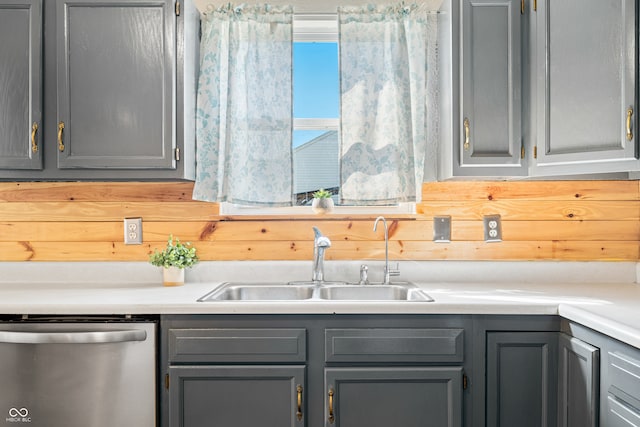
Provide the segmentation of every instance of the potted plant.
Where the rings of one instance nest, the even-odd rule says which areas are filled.
[[[186,244],[181,243],[179,239],[170,235],[168,239],[167,245],[164,250],[160,251],[156,250],[151,254],[149,259],[151,264],[163,268],[163,282],[165,286],[179,286],[184,284],[184,269],[193,266],[198,262],[198,258],[196,254],[196,248],[192,246],[188,241]]]
[[[328,190],[321,189],[313,193],[312,209],[315,213],[319,214],[323,214],[328,213],[332,211],[334,207],[333,201],[331,197],[332,195]]]

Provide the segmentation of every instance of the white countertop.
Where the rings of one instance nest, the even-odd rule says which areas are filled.
[[[306,280],[307,263],[270,263],[267,269],[264,264],[253,262],[233,263],[213,263],[188,272],[186,285],[178,287],[162,287],[157,271],[134,263],[37,264],[21,263],[0,264],[3,276],[0,280],[0,314],[92,315],[97,314],[334,314],[484,314],[559,315],[634,346],[640,348],[640,287],[637,283],[637,265],[633,263],[429,263],[406,263],[401,280],[410,280],[424,288],[436,301],[428,302],[297,301],[287,302],[200,302],[196,301],[224,281],[255,281],[260,278],[265,281],[274,281],[276,277],[285,277],[289,280]],[[356,276],[359,263],[344,263],[326,272],[335,277],[343,268]],[[378,263],[370,263],[370,271],[377,271]]]

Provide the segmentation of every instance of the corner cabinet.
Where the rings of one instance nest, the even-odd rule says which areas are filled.
[[[637,152],[638,116],[636,95],[637,57],[636,2],[632,0],[565,0],[561,1],[537,0],[533,9],[536,29],[534,70],[536,103],[535,116],[537,145],[535,151],[534,175],[610,172],[622,172],[638,170]]]
[[[600,382],[600,353],[599,349],[579,339],[560,332],[559,338],[558,413],[558,427],[598,427],[599,406],[598,402]]]
[[[42,65],[41,61],[42,51],[42,0],[0,0],[0,77],[0,151],[0,169],[13,168],[23,170],[37,170],[42,168],[42,151],[41,146],[42,136]]]
[[[40,171],[22,171],[14,161],[2,166],[0,178],[27,179],[82,179],[193,178],[195,137],[195,88],[199,25],[199,14],[190,0],[179,2],[172,0],[57,0],[45,2],[44,23],[41,17],[34,17],[33,26],[43,28],[44,70],[44,123],[39,129],[39,153],[44,152],[44,168]],[[14,140],[24,140],[25,130],[18,137],[0,141],[0,151],[15,144]],[[28,41],[22,31],[17,43]]]

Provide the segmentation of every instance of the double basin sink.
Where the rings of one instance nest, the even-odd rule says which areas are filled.
[[[249,301],[253,302],[266,301],[390,301],[433,302],[432,298],[420,288],[414,284],[405,282],[386,284],[370,284],[364,285],[346,282],[297,282],[253,283],[226,282],[202,297],[197,301],[204,302],[231,301]]]

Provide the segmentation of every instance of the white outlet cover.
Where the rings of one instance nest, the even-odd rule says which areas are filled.
[[[142,218],[124,218],[124,243],[128,245],[137,245],[142,244]]]

